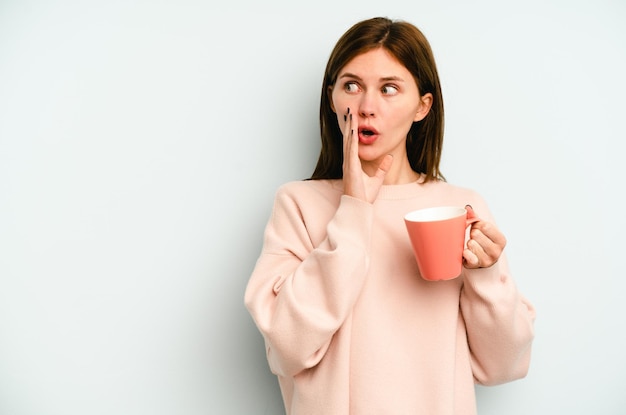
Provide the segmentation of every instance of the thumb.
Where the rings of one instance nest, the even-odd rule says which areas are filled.
[[[384,158],[379,165],[377,170],[375,176],[380,179],[384,179],[384,178],[386,174],[389,170],[393,161],[393,157],[390,153],[384,157]]]
[[[468,220],[477,218],[477,216],[471,205],[467,204],[465,207],[465,208],[467,211],[468,212],[467,217]]]

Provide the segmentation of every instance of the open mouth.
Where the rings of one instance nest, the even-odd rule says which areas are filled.
[[[377,138],[379,134],[378,131],[373,128],[363,126],[358,128],[359,136],[359,141],[363,144],[372,144]]]
[[[360,134],[364,136],[370,137],[378,134],[378,130],[377,132],[374,128],[364,126],[358,128],[359,134]]]

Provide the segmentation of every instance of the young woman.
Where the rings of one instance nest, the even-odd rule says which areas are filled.
[[[472,414],[476,412],[474,382],[490,386],[526,376],[529,365],[535,312],[531,304],[519,293],[509,273],[503,250],[506,243],[483,199],[473,191],[446,183],[438,169],[442,149],[444,112],[439,80],[432,52],[424,35],[410,23],[375,17],[355,24],[340,38],[328,61],[321,92],[320,120],[322,147],[318,163],[310,180],[287,183],[278,189],[261,254],[246,289],[245,303],[264,338],[270,370],[278,376],[287,414],[339,415],[344,414]],[[442,205],[471,206],[470,213],[482,219],[472,225],[465,252],[463,272],[458,278],[434,283],[421,279],[402,217],[411,210]]]

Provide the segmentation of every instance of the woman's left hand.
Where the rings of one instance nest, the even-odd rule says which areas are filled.
[[[494,224],[486,221],[479,220],[473,223],[470,232],[470,238],[467,243],[467,246],[463,253],[463,262],[465,267],[470,269],[490,267],[497,262],[506,245],[506,238]],[[476,215],[471,207],[467,205],[468,214],[468,218],[475,218]]]

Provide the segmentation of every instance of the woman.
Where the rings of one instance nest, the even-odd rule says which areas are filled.
[[[266,229],[263,249],[245,291],[245,303],[264,338],[270,369],[278,376],[287,414],[475,414],[474,381],[489,386],[526,376],[533,336],[534,307],[520,295],[510,275],[503,252],[506,240],[494,223],[484,200],[475,192],[446,183],[439,169],[443,135],[443,104],[437,70],[429,44],[421,32],[409,23],[379,17],[354,24],[339,40],[328,61],[322,88],[320,112],[322,150],[311,180],[287,183],[278,190],[273,211]],[[482,219],[472,225],[464,254],[464,269],[457,279],[432,283],[420,278],[402,217],[411,210],[440,205],[471,205],[470,213]]]

